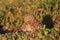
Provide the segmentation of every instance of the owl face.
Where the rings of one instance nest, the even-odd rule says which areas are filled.
[[[30,14],[26,14],[24,17],[24,22],[33,22],[34,20],[34,16]]]

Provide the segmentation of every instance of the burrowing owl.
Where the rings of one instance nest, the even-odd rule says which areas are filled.
[[[24,22],[20,28],[22,31],[26,32],[26,31],[30,32],[34,31],[36,31],[34,30],[39,28],[39,23],[36,19],[32,14],[25,14],[24,17]]]

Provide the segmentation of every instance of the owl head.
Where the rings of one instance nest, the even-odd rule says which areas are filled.
[[[24,22],[34,22],[35,19],[33,15],[31,14],[25,14],[24,17]]]

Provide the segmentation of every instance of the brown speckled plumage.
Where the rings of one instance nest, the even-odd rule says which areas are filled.
[[[39,28],[39,23],[32,14],[25,14],[24,17],[24,22],[20,28],[22,31],[27,32],[25,31],[31,32],[36,31],[34,30]]]

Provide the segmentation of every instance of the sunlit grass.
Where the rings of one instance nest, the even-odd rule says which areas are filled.
[[[18,32],[19,30],[17,30],[19,28],[19,26],[21,26],[24,23],[24,17],[23,16],[24,16],[24,14],[27,14],[28,13],[28,14],[31,14],[34,15],[34,16],[39,22],[42,22],[43,19],[43,16],[47,15],[48,14],[52,16],[52,20],[54,21],[58,14],[60,14],[60,11],[59,10],[60,10],[59,8],[60,7],[59,4],[60,4],[60,0],[7,0],[5,1],[5,0],[0,0],[0,25],[3,25],[8,27],[8,26],[11,26],[12,28],[14,27],[17,28],[16,30],[14,30],[14,32],[11,34],[9,33],[9,34],[0,34],[0,40],[60,40],[60,28],[56,28],[55,27],[51,29],[48,29],[46,28],[46,25],[42,25],[40,24],[40,26],[39,29],[35,30],[35,33],[28,35],[28,34],[26,34],[26,32],[23,32],[23,31]],[[59,12],[58,12],[59,11]],[[14,25],[14,26],[13,26]]]

